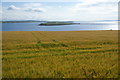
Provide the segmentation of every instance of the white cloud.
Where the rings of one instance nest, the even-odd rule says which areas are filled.
[[[18,10],[31,12],[45,12],[46,10],[42,8],[38,8],[42,5],[38,3],[30,3],[28,4],[24,4],[24,7],[19,8],[13,5],[11,5],[6,9],[9,10]]]
[[[85,0],[81,3],[78,3],[75,5],[71,7],[70,8],[70,9],[74,15],[75,16],[80,16],[78,17],[84,19],[82,18],[87,19],[90,20],[88,19],[93,20],[91,19],[95,20],[96,19],[98,20],[105,19],[103,20],[108,19],[117,19],[118,8],[117,1],[119,0],[108,0],[110,1],[106,0],[102,1],[104,0],[96,0],[92,1],[94,0],[91,0],[87,1],[89,0]],[[82,17],[81,16],[82,14]]]
[[[46,11],[43,7],[41,3],[26,3],[23,5],[25,9],[25,11],[29,11],[32,12],[30,11],[35,12],[45,12]]]
[[[90,11],[89,10],[93,11],[91,10],[97,10],[95,11],[100,10],[106,10],[104,9],[109,10],[111,10],[109,9],[113,10],[117,9],[118,5],[117,7],[117,1],[116,4],[113,0],[113,2],[110,0],[109,2],[105,2],[106,0],[102,2],[101,0],[97,1],[99,0],[97,0],[93,2],[93,0],[90,0],[90,4],[88,1],[89,0],[85,0],[81,3],[79,3],[72,7],[73,12],[74,11],[86,10]],[[110,3],[110,1],[111,1],[111,2]]]
[[[28,8],[24,11],[29,11],[32,12],[30,11],[35,12],[45,12],[46,10],[42,8]]]
[[[43,5],[39,3],[27,3],[23,5],[25,6],[23,7],[29,7],[27,8],[34,7],[39,7]]]
[[[41,8],[33,8],[33,11],[38,12],[45,12],[45,10]]]
[[[109,9],[113,10],[117,9],[118,6],[117,5],[119,1],[120,0],[81,0],[83,1],[79,0],[81,1],[81,3],[77,3],[72,9],[75,9],[72,11],[88,10],[86,11],[92,10],[90,11],[96,10],[97,11],[102,10],[106,11],[104,10],[111,10]]]
[[[102,20],[117,19],[118,6],[117,5],[118,0],[82,0],[81,2],[76,4],[70,5],[68,5],[69,3],[66,5],[65,4],[67,3],[61,3],[65,5],[62,5],[58,4],[58,7],[56,4],[58,3],[51,3],[53,4],[55,4],[55,6],[52,6],[50,2],[45,5],[40,3],[26,3],[22,4],[20,8],[18,9],[19,8],[13,5],[12,7],[14,9],[11,11],[7,10],[3,12],[5,13],[3,18],[6,19],[15,19],[13,20],[18,19],[16,20],[23,19],[28,19],[49,20],[74,20],[76,21],[81,20],[79,21],[84,20]]]
[[[11,10],[17,10],[21,9],[13,5],[10,6],[6,9]]]
[[[82,3],[88,4],[93,5],[91,4],[103,3],[118,3],[120,1],[118,0],[82,0]]]
[[[36,19],[34,20],[41,19],[41,13],[29,12],[22,10],[24,11],[18,10],[11,11],[5,10],[3,10],[3,14],[2,17],[3,15],[3,20],[31,20]]]

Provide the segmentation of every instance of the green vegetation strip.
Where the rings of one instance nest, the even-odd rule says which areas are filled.
[[[37,40],[36,47],[39,49],[41,45],[41,41],[32,31],[32,34],[36,39]]]
[[[45,55],[41,55],[37,56],[39,55],[35,56],[31,56],[19,57],[15,57],[18,58],[32,58],[39,57],[52,56],[62,56],[73,55],[77,55],[85,53],[99,53],[112,52],[118,52],[118,49],[107,49],[109,50],[105,50],[91,51],[85,51],[75,52],[71,52],[65,53],[67,52],[61,53],[57,53]],[[9,58],[10,59],[16,59],[14,58]],[[4,57],[3,59],[5,59]],[[7,58],[7,59],[8,59],[8,58]]]
[[[72,47],[74,48],[70,47],[72,48],[59,49],[54,49],[53,47],[53,49],[39,50],[33,50],[35,51],[31,50],[29,51],[25,50],[27,51],[22,51],[16,50],[13,52],[4,52],[3,55],[12,54],[25,53],[33,53],[46,52],[56,52],[67,51],[71,51],[84,50],[92,50],[102,48],[100,47],[95,47],[81,48],[76,48]],[[61,47],[60,45],[59,47]],[[44,45],[44,47],[45,47],[45,46]],[[48,47],[48,46],[47,45],[47,47]],[[63,47],[64,47],[64,46],[63,45]],[[9,51],[10,51],[10,50],[9,49]]]

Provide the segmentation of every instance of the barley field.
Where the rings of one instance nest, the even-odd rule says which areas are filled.
[[[2,34],[3,37],[2,42],[2,74],[3,78],[117,78],[118,76],[118,31],[3,31]]]

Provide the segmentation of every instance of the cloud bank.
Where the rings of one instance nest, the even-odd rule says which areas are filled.
[[[68,2],[62,2],[57,3],[53,2],[39,3],[22,3],[18,5],[16,5],[18,4],[13,2],[13,4],[5,6],[4,5],[4,4],[8,4],[6,3],[3,4],[3,19],[6,20],[11,20],[9,19],[16,20],[24,20],[28,19],[41,20],[72,20],[76,21],[89,20],[110,20],[117,19],[118,17],[118,0],[79,0],[81,1],[76,3]]]

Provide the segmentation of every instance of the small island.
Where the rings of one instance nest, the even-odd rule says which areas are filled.
[[[81,24],[79,23],[67,22],[44,22],[46,23],[42,23],[38,25],[49,26],[62,25],[70,25],[77,24]]]

